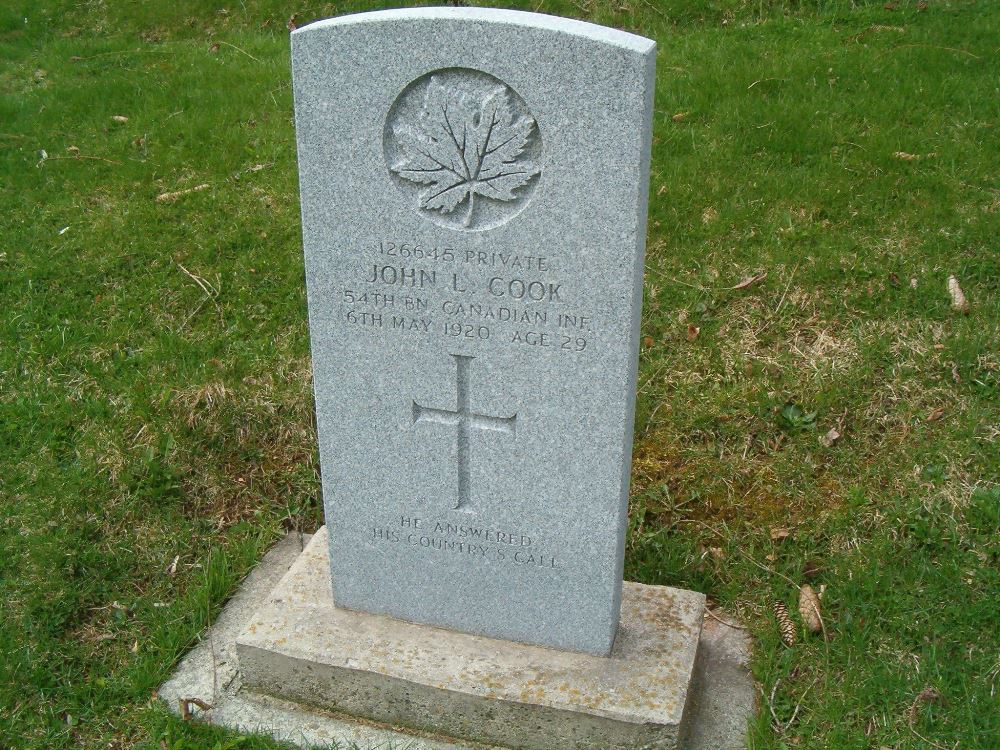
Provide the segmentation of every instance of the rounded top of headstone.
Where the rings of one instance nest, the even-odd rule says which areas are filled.
[[[341,26],[374,23],[391,23],[403,21],[462,21],[488,23],[544,30],[586,38],[645,55],[656,46],[655,41],[635,34],[587,22],[544,14],[513,10],[481,8],[427,7],[376,11],[350,14],[314,22],[292,31],[292,36],[301,35]]]

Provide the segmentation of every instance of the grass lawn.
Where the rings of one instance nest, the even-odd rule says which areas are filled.
[[[872,2],[748,0],[526,0],[496,4],[578,17],[654,36],[660,42],[649,234],[627,578],[701,590],[748,625],[755,639],[754,674],[762,692],[759,719],[748,730],[753,749],[1000,748],[1000,4],[980,0]],[[287,22],[406,3],[191,0],[6,0],[0,9],[0,748],[274,748],[274,742],[231,735],[168,715],[153,693],[267,547],[289,529],[313,530],[321,523],[290,92]],[[796,611],[798,584],[822,588],[826,638],[800,632],[796,647],[783,646],[771,611],[776,600]],[[965,290],[967,314],[952,308],[949,276]]]

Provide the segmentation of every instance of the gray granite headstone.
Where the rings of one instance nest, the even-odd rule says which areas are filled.
[[[303,226],[318,427],[335,605],[493,637],[599,654],[609,654],[618,627],[629,483],[645,235],[655,44],[648,39],[576,21],[513,11],[432,8],[359,14],[316,23],[293,32],[293,70]]]

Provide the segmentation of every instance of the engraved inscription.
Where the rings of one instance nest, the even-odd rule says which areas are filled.
[[[582,308],[573,282],[552,256],[530,254],[519,249],[477,250],[419,242],[382,240],[361,246],[355,254],[361,256],[350,286],[340,290],[343,318],[352,328],[409,336],[416,334],[475,342],[530,351],[589,356],[597,344],[595,338],[600,332],[600,321],[588,310]]]
[[[547,571],[561,569],[560,561],[553,553],[538,548],[537,540],[530,536],[510,530],[494,529],[442,521],[435,521],[409,516],[398,516],[398,524],[390,523],[371,527],[369,541],[373,544],[403,544],[429,551],[459,555],[485,561]]]
[[[541,170],[541,139],[536,122],[522,99],[506,84],[485,72],[464,68],[449,68],[428,73],[410,84],[397,98],[389,112],[384,131],[385,158],[393,181],[426,218],[451,229],[480,230],[495,228],[519,213],[527,204]]]
[[[470,364],[473,356],[451,354],[456,363],[456,379],[457,407],[455,411],[422,406],[414,400],[412,404],[412,417],[414,426],[422,421],[457,426],[458,495],[455,509],[467,509],[471,501],[470,437],[472,429],[491,430],[515,434],[517,415],[506,417],[487,416],[471,410],[471,381]]]

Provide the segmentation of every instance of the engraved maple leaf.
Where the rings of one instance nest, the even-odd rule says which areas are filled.
[[[391,169],[402,179],[431,186],[420,195],[420,207],[451,214],[462,202],[467,201],[464,226],[469,227],[472,222],[476,195],[498,201],[510,201],[516,198],[515,191],[525,186],[541,169],[523,153],[537,123],[529,116],[514,117],[507,90],[500,87],[479,96],[443,84],[433,76],[428,85],[423,108],[415,124],[399,123],[392,128],[404,158]]]

